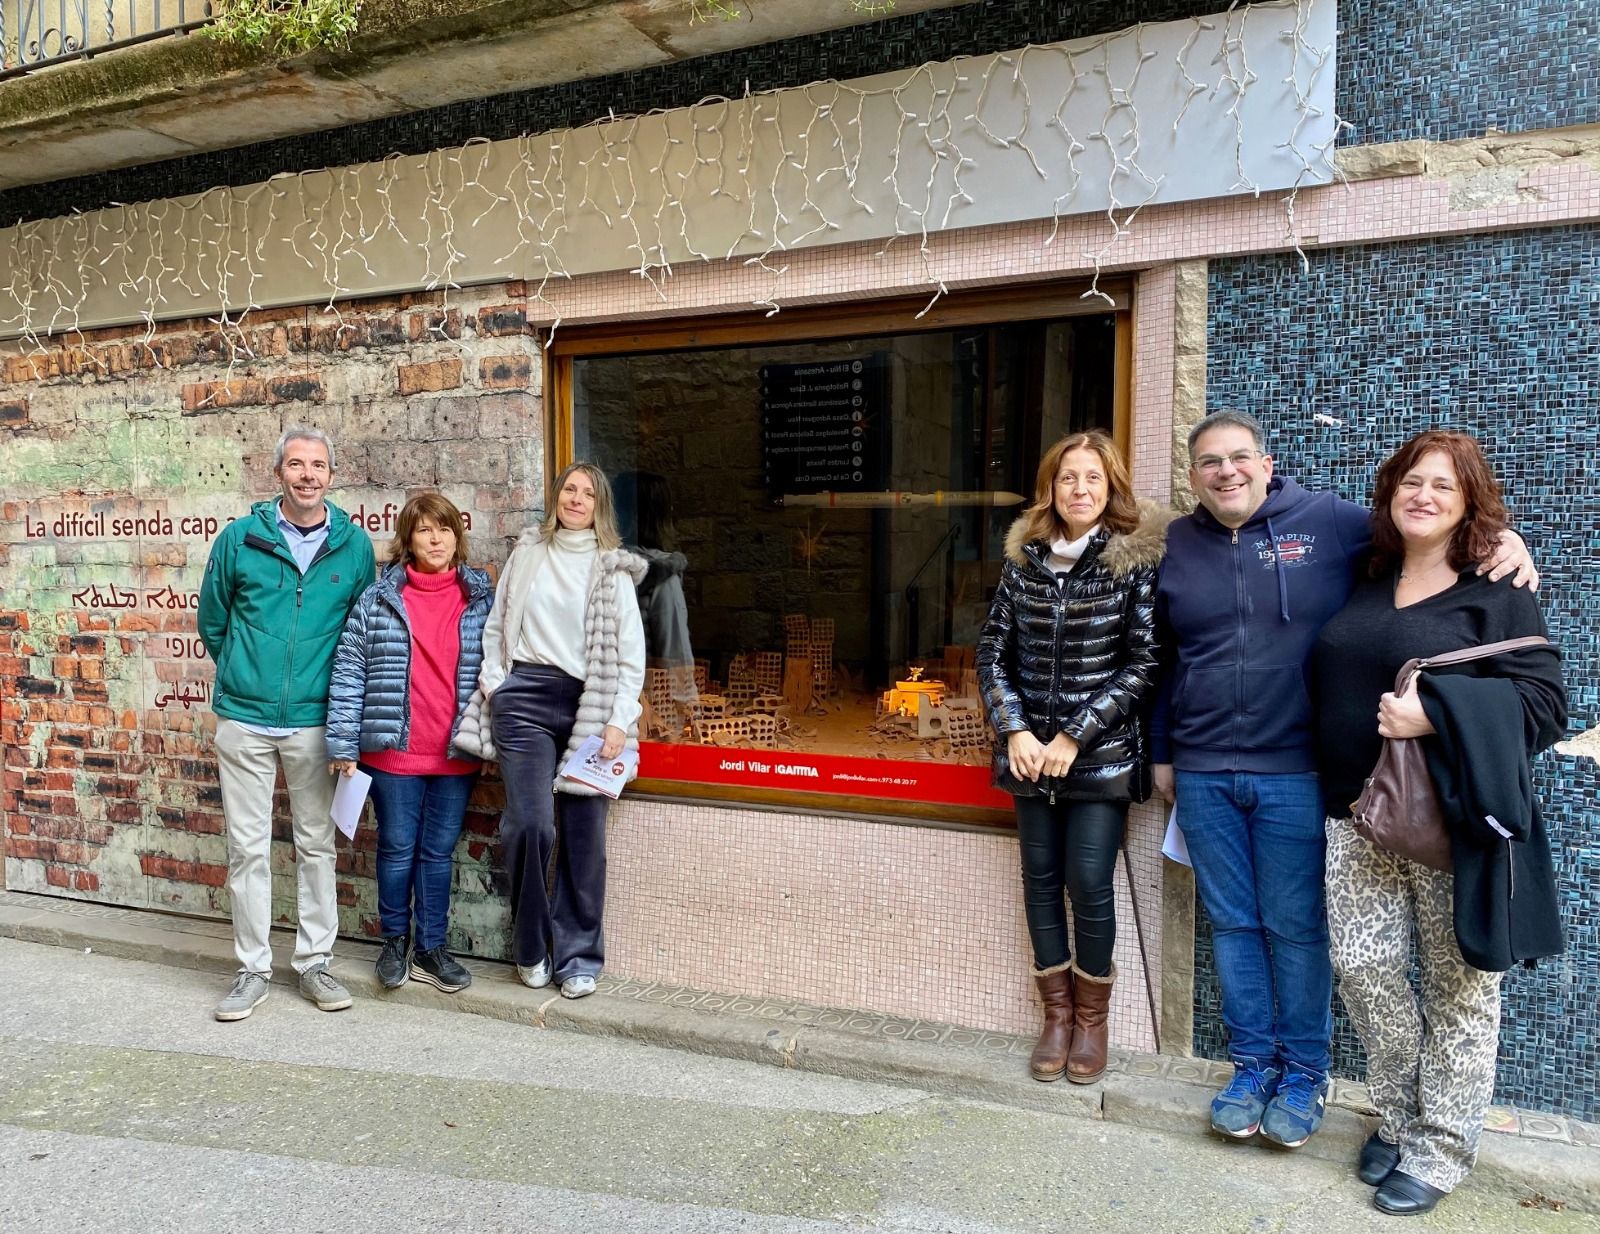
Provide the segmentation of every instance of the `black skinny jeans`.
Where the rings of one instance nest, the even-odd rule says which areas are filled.
[[[1107,976],[1111,970],[1116,925],[1113,877],[1116,859],[1123,837],[1129,803],[1062,800],[1053,805],[1045,798],[1015,797],[1024,887],[1025,914],[1037,969],[1062,966],[1071,956],[1063,891],[1070,897],[1079,970],[1094,976]]]

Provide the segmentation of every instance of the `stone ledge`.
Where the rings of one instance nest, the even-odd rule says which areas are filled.
[[[1485,136],[1451,141],[1410,140],[1340,148],[1336,153],[1336,165],[1341,175],[1351,181],[1405,177],[1436,179],[1472,178],[1578,160],[1600,170],[1600,124],[1515,134],[1490,133]]]
[[[300,134],[495,94],[538,88],[878,20],[841,0],[804,4],[760,3],[747,21],[692,22],[688,0],[364,0],[360,30],[346,51],[318,50],[281,62],[267,49],[243,47],[195,34],[163,38],[0,82],[0,189]],[[897,14],[951,7],[973,0],[898,0]]]
[[[1206,1115],[1213,1090],[1230,1070],[1225,1063],[1114,1051],[1106,1077],[1094,1085],[1039,1084],[1026,1075],[1027,1038],[944,1024],[633,980],[606,973],[594,998],[564,1001],[554,989],[523,988],[508,964],[464,958],[475,984],[453,996],[416,983],[385,992],[371,971],[378,945],[341,939],[335,949],[336,973],[355,995],[557,1029],[622,1038],[669,1048],[873,1082],[910,1084],[934,1092],[1067,1116],[1099,1119],[1176,1134],[1206,1134]],[[0,892],[0,936],[192,969],[229,973],[236,969],[229,924],[15,892]],[[1473,1178],[1477,1186],[1529,1200],[1540,1197],[1578,1211],[1600,1213],[1600,1127],[1573,1119],[1494,1107]],[[1301,1151],[1323,1159],[1351,1161],[1369,1129],[1363,1085],[1337,1080],[1323,1130]],[[285,963],[273,980],[292,987],[294,977]]]

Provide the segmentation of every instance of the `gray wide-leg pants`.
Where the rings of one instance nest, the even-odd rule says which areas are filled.
[[[603,922],[606,876],[605,826],[608,798],[552,792],[575,720],[582,682],[552,667],[518,664],[493,694],[491,704],[493,738],[507,799],[501,821],[502,857],[509,877],[513,927],[513,959],[518,965],[533,966],[550,956],[557,983],[579,975],[600,976],[604,962]]]

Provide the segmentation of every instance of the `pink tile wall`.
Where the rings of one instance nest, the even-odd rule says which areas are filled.
[[[1049,220],[930,235],[925,260],[916,243],[898,243],[885,251],[876,243],[812,248],[776,254],[772,264],[787,268],[780,278],[741,262],[684,263],[658,288],[626,271],[549,284],[546,306],[530,305],[530,319],[549,323],[558,309],[565,322],[666,317],[750,308],[774,295],[780,303],[816,303],[870,296],[931,293],[930,274],[953,288],[1087,275],[1093,268],[1093,254],[1104,249],[1106,271],[1138,270],[1178,260],[1291,249],[1296,236],[1308,248],[1515,228],[1550,226],[1600,219],[1600,169],[1576,159],[1529,169],[1518,185],[1519,199],[1477,210],[1452,209],[1450,181],[1409,177],[1361,181],[1301,190],[1295,204],[1295,235],[1291,235],[1282,197],[1237,197],[1146,208],[1116,242],[1104,214],[1065,217],[1052,243]]]
[[[1134,347],[1132,468],[1136,494],[1166,502],[1171,499],[1170,458],[1175,372],[1176,274],[1170,263],[1141,272],[1137,280],[1134,303]]]
[[[631,977],[797,1000],[1018,1033],[1036,1031],[1038,1021],[1022,907],[1017,843],[1014,834],[898,825],[886,822],[625,799],[612,811],[607,914],[608,969]],[[1134,874],[1131,897],[1124,864],[1117,873],[1119,933],[1111,1024],[1114,1044],[1145,1051],[1156,1048],[1150,990],[1160,991],[1158,972],[1147,979],[1142,954],[1158,963],[1160,948],[1159,829],[1155,811],[1139,810],[1130,824],[1129,857]]]

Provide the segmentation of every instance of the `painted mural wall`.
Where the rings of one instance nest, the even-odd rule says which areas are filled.
[[[334,500],[368,532],[382,558],[400,507],[418,489],[438,487],[465,511],[474,561],[497,566],[541,499],[544,463],[538,344],[527,330],[518,284],[505,284],[444,306],[442,293],[346,304],[336,313],[277,309],[252,318],[242,357],[210,322],[180,323],[141,341],[139,333],[90,338],[37,355],[0,357],[0,491],[5,495],[0,537],[0,671],[7,798],[5,884],[11,889],[75,894],[122,904],[225,914],[226,853],[215,768],[209,751],[211,666],[195,632],[197,589],[211,543],[221,528],[276,491],[271,452],[284,427],[309,424],[328,430],[337,445]],[[499,785],[487,781],[478,791],[464,844],[452,943],[471,953],[496,954],[504,923],[504,900],[492,894],[487,841],[497,823]],[[342,928],[353,935],[376,931],[371,828],[340,853]],[[279,880],[277,916],[293,917],[293,882]],[[290,870],[291,846],[279,844],[274,867]]]

